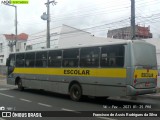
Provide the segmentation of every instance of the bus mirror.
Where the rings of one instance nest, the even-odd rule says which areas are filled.
[[[9,66],[9,59],[7,58],[6,62],[6,66]]]

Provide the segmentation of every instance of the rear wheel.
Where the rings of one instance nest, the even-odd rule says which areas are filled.
[[[18,86],[18,90],[23,91],[24,89],[24,87],[22,85],[22,81],[23,80],[19,79],[17,84]]]
[[[73,101],[79,101],[82,97],[82,90],[80,86],[81,85],[75,84],[73,84],[70,89],[70,96]]]

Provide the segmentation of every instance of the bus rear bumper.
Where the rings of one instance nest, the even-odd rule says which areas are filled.
[[[155,88],[141,89],[136,89],[133,87],[129,85],[127,85],[127,96],[131,96],[142,95],[147,94],[156,93],[157,89]]]

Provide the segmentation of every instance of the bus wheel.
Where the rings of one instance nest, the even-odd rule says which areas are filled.
[[[82,95],[82,91],[80,85],[76,84],[73,84],[70,89],[70,96],[73,101],[79,101],[81,99]]]
[[[22,85],[22,81],[23,80],[19,79],[17,84],[18,86],[18,90],[23,91],[24,89],[24,87]]]

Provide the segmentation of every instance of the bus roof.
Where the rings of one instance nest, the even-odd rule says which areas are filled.
[[[12,54],[21,53],[36,52],[44,51],[53,50],[57,50],[72,49],[81,48],[99,46],[111,45],[122,44],[127,44],[133,42],[140,42],[147,43],[147,42],[140,40],[119,40],[121,39],[114,41],[116,40],[110,40],[103,43],[100,43],[88,45],[80,45],[74,46],[63,48],[52,48],[40,49],[36,50],[38,49],[34,50],[30,50],[21,52],[15,52],[9,54]]]

